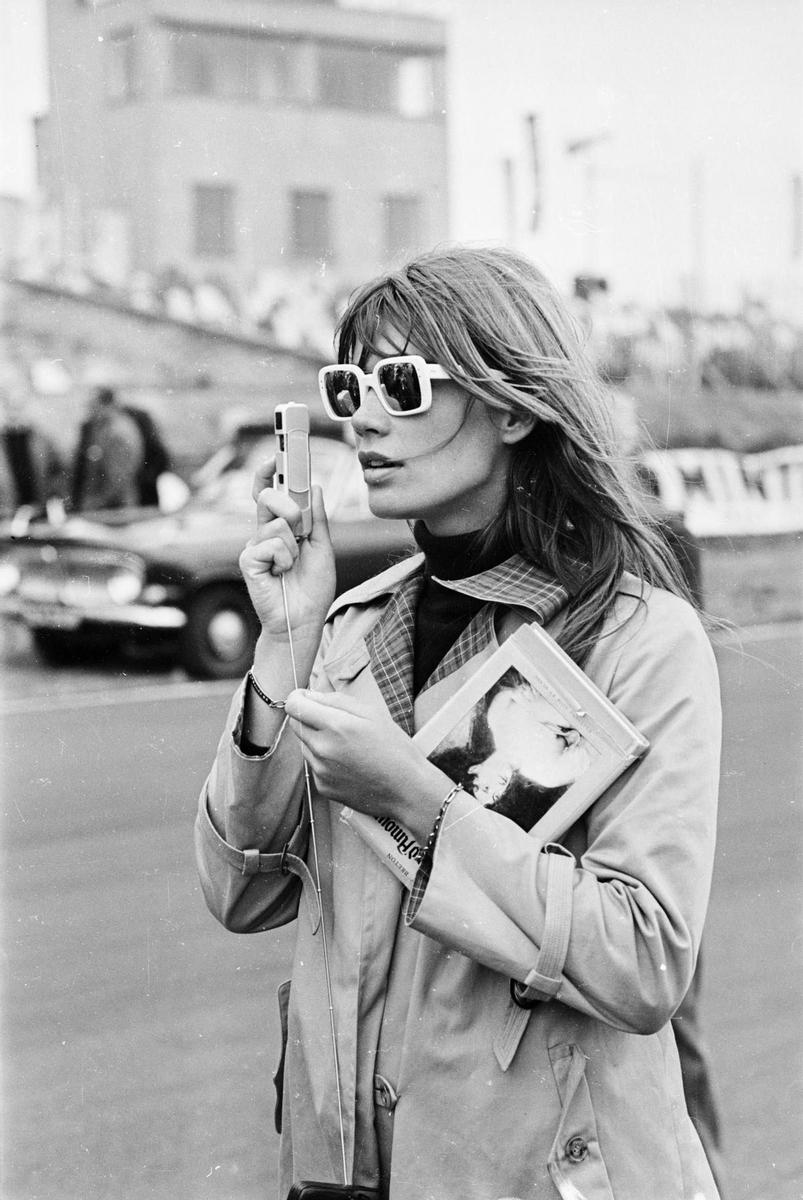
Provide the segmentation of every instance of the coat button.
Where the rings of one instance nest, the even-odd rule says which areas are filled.
[[[588,1145],[585,1139],[580,1136],[574,1136],[566,1143],[565,1152],[568,1159],[573,1162],[580,1162],[584,1160],[588,1154]]]
[[[398,1096],[392,1085],[382,1076],[377,1073],[374,1077],[374,1095],[377,1106],[392,1112],[395,1108],[398,1101]]]

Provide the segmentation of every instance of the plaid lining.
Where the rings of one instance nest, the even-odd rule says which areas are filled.
[[[504,562],[480,574],[456,581],[435,580],[444,587],[488,601],[472,619],[425,683],[423,691],[453,672],[485,648],[494,635],[494,604],[527,608],[541,625],[546,625],[567,601],[568,593],[554,578],[540,571],[517,554]],[[416,607],[423,585],[423,573],[420,567],[395,590],[377,623],[366,638],[372,672],[393,719],[412,737],[414,730],[413,697],[413,651]],[[409,902],[409,911],[414,913],[422,898],[430,876],[437,835],[446,807],[439,814],[421,861]]]
[[[486,604],[474,615],[423,685],[420,691],[424,691],[456,670],[476,654],[483,650],[492,639],[494,634],[494,608],[492,604]]]
[[[438,814],[426,846],[419,863],[419,867],[412,885],[406,911],[408,920],[412,920],[421,904],[432,872],[435,846],[440,833],[441,825],[447,809],[455,794],[453,789],[448,794]]]
[[[488,602],[471,620],[424,685],[423,691],[456,670],[486,646],[493,636],[494,604],[527,608],[541,625],[546,625],[567,601],[568,593],[555,579],[534,567],[518,554],[502,563],[477,575],[454,581],[435,579],[441,586]],[[376,624],[365,639],[374,676],[393,719],[410,735],[414,732],[412,683],[416,608],[423,586],[423,572],[420,564],[395,590]]]
[[[443,587],[477,598],[492,601],[475,615],[427,680],[422,691],[449,675],[486,647],[493,637],[494,603],[527,607],[541,625],[546,625],[565,603],[568,597],[566,590],[552,577],[540,571],[517,554],[504,562],[478,575],[455,581],[434,579]]]
[[[372,672],[394,721],[411,736],[414,731],[413,702],[413,641],[416,607],[423,585],[423,573],[419,571],[403,581],[393,595],[377,623],[365,639],[370,659]]]
[[[540,570],[516,553],[503,562],[477,575],[453,581],[436,579],[444,587],[475,597],[514,606],[521,605],[531,609],[541,624],[545,624],[568,599],[568,594],[561,584],[551,576]]]

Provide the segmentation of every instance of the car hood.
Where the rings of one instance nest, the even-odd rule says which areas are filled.
[[[191,504],[176,514],[164,515],[152,510],[121,510],[91,516],[72,515],[58,525],[43,521],[32,522],[25,530],[12,533],[12,521],[0,522],[0,544],[46,543],[67,550],[89,547],[136,554],[162,574],[175,578],[204,575],[217,570],[233,575],[238,573],[237,563],[240,552],[254,531],[253,512],[219,509],[200,504]],[[336,556],[358,558],[365,555],[404,554],[414,548],[407,523],[399,520],[335,520],[329,525]]]
[[[134,521],[113,531],[106,527],[106,539],[146,558],[169,556],[174,558],[186,546],[208,545],[219,542],[245,541],[253,526],[253,515],[240,512],[228,512],[197,506],[168,516],[162,515]]]
[[[252,515],[239,512],[221,511],[199,505],[186,508],[177,514],[163,515],[150,510],[133,513],[124,511],[90,518],[79,515],[70,516],[62,523],[57,525],[46,522],[33,522],[22,536],[13,537],[10,522],[4,522],[0,528],[0,539],[46,541],[54,545],[93,546],[122,550],[137,554],[148,560],[179,557],[187,547],[246,540],[252,526]]]

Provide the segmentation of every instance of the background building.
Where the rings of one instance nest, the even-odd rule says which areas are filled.
[[[757,451],[800,442],[799,396],[803,378],[803,217],[800,142],[799,0],[738,1],[539,0],[328,0],[4,0],[0,16],[0,182],[0,358],[13,358],[47,396],[79,388],[103,359],[119,382],[176,398],[198,388],[220,388],[220,404],[254,404],[306,389],[317,363],[331,355],[334,320],[351,285],[399,257],[447,239],[510,243],[534,258],[573,302],[602,375],[632,393],[656,443]],[[36,112],[39,169],[34,182],[31,115]]]
[[[62,262],[113,286],[124,285],[136,271],[163,277],[177,271],[192,280],[213,278],[239,289],[256,287],[261,271],[313,269],[355,279],[444,237],[447,229],[447,170],[445,100],[445,26],[437,20],[340,8],[333,0],[224,0],[214,7],[205,0],[47,0],[50,109],[38,122],[38,174],[43,205],[58,213]]]

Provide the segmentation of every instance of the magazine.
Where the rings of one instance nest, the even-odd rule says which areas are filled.
[[[647,752],[648,741],[539,625],[524,624],[505,640],[412,739],[447,776],[486,806],[514,821],[542,843],[558,840],[624,770]],[[423,851],[408,831],[392,818],[377,819],[345,807],[340,817],[372,847],[405,887],[412,887]]]

